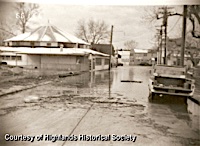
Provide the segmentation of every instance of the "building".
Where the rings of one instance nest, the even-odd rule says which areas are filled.
[[[95,70],[99,70],[108,69],[109,65],[109,55],[104,54],[99,52],[88,49],[80,48],[59,48],[61,49],[53,48],[32,48],[28,49],[25,47],[20,47],[16,48],[10,47],[2,47],[1,49],[0,47],[1,52],[2,62],[6,62],[8,65],[24,67],[24,68],[33,69],[53,70],[57,70],[57,71],[61,70],[74,71],[82,71]],[[13,49],[17,49],[14,52]]]
[[[169,65],[173,65],[177,66],[180,65],[181,57],[181,51],[182,47],[181,49],[182,39],[180,38],[176,38],[172,39],[168,39],[167,44],[167,64]],[[188,60],[192,61],[195,66],[199,63],[200,57],[200,48],[198,48],[187,45],[189,43],[186,43],[186,46],[184,52],[184,64],[186,65],[188,61]]]
[[[156,51],[152,50],[148,49],[150,50],[138,49],[132,49],[130,52],[130,65],[134,65],[147,64],[152,64],[153,59],[154,60],[156,61],[156,55],[157,57]]]
[[[111,45],[109,44],[91,44],[90,49],[94,50],[95,51],[102,52],[100,53],[108,54],[108,55],[112,54],[113,57],[115,53],[115,52],[113,44],[112,47],[112,51],[111,49]]]
[[[72,71],[79,71],[98,70],[109,69],[109,55],[89,49],[89,44],[69,34],[66,34],[55,27],[49,25],[47,26],[42,26],[31,32],[16,36],[10,39],[5,40],[5,47],[0,47],[1,57],[1,62],[13,66],[19,66],[24,68],[42,70],[47,70],[45,71],[53,70],[57,71],[61,70]]]
[[[111,53],[111,65],[112,67],[117,66],[117,58],[115,56],[116,51],[115,50],[113,45],[112,44],[112,48],[110,44],[91,44],[90,49],[94,50],[95,51],[102,52],[100,53],[108,54],[110,56]]]
[[[129,65],[130,63],[130,50],[124,50],[120,49],[122,50],[117,50],[117,55],[118,53],[120,57],[118,57],[118,63],[120,63],[124,65]]]

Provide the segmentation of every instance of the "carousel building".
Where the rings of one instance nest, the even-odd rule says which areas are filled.
[[[89,49],[90,44],[68,33],[65,33],[54,26],[49,25],[45,26],[41,26],[31,32],[22,34],[6,40],[4,42],[4,47],[0,47],[1,62],[8,65],[15,66],[32,69],[49,70],[85,71],[94,70],[103,70],[109,68],[109,55],[102,53]]]

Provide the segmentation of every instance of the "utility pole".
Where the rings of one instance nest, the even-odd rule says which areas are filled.
[[[161,27],[157,29],[158,31],[157,36],[158,34],[158,43],[157,58],[157,64],[163,64],[163,58],[162,60],[163,54],[162,55],[163,49],[163,44],[162,46],[163,37],[163,25],[159,25],[161,26],[155,26],[157,27]]]
[[[162,64],[162,45],[163,47],[162,43],[163,37],[162,33],[163,35],[162,26],[161,24],[160,35],[160,51],[159,49],[160,53],[159,51],[160,57],[160,62],[158,63]]]
[[[163,62],[166,66],[167,62],[167,26],[168,16],[168,12],[167,7],[164,7],[164,13],[163,20],[164,30],[165,38],[164,51],[164,57],[163,60],[164,58]]]
[[[110,52],[109,61],[110,59],[109,66],[109,71],[111,68],[111,63],[112,49],[112,45],[113,31],[113,24],[111,27],[110,41]]]
[[[170,7],[165,6],[165,7],[158,8],[161,9],[161,10],[157,16],[157,19],[161,19],[161,18],[163,19],[163,23],[162,26],[164,26],[164,35],[165,39],[164,48],[164,58],[162,58],[161,62],[166,65],[167,63],[167,28],[168,20],[168,16],[172,16],[176,14],[172,14],[169,10],[170,9],[172,9],[172,7]],[[162,17],[158,17],[160,13],[161,15],[162,13]]]
[[[160,49],[159,47],[160,43],[159,45],[160,36],[160,32],[159,34],[160,30],[158,29],[157,28],[158,32],[156,36],[157,36],[157,44],[158,42],[157,47],[157,64],[160,64],[160,53],[159,55]]]
[[[162,46],[163,34],[162,36],[163,32],[163,28],[162,30],[163,25],[161,25],[160,28],[160,47],[159,54],[160,54],[159,58],[160,56],[159,60],[159,64],[162,64],[163,63],[162,56],[163,44]]]
[[[186,31],[186,23],[187,9],[187,5],[184,5],[183,8],[183,20],[182,35],[182,39],[181,54],[181,60],[180,65],[183,66],[184,66],[184,57],[185,45]]]
[[[157,40],[158,38],[157,43],[158,43],[157,52],[157,64],[162,64],[162,25],[158,26],[155,27],[161,27],[156,30],[158,30],[157,35]]]
[[[112,49],[112,45],[113,31],[113,25],[111,25],[111,29],[110,40],[110,52],[109,61],[110,59],[109,66],[109,83],[108,81],[109,85],[109,98],[111,98],[111,70],[110,72],[111,68],[111,61]]]

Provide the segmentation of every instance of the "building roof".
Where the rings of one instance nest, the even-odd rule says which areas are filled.
[[[41,26],[31,32],[29,32],[22,34],[16,36],[9,39],[5,40],[5,42],[14,41],[29,41],[52,42],[65,42],[74,43],[85,44],[89,45],[90,44],[68,33],[66,33],[60,30],[56,27],[51,25],[46,25],[48,26]]]
[[[148,53],[148,50],[140,49],[134,49],[134,52],[137,53]]]
[[[80,48],[64,48],[63,47],[62,52],[60,48],[37,48],[21,47],[0,47],[0,51],[5,52],[14,52],[18,54],[35,54],[40,55],[44,54],[45,55],[81,55],[81,56],[90,54],[94,55],[98,55],[108,57],[109,55],[95,51],[90,49]]]
[[[118,51],[118,55],[119,54],[123,56],[130,56],[130,51],[126,51],[128,50],[124,51]]]
[[[112,44],[112,52],[111,49],[111,45],[109,44],[92,44],[91,47],[91,49],[102,53],[109,54],[110,56],[111,52],[113,56],[115,52],[114,50],[114,46]]]

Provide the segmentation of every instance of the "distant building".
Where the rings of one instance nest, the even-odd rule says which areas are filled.
[[[130,65],[138,65],[142,63],[145,63],[152,64],[152,60],[153,58],[156,62],[156,55],[157,57],[156,51],[152,50],[148,50],[136,49],[132,49],[130,52]]]
[[[112,51],[111,49],[111,45],[109,44],[91,44],[90,49],[94,50],[95,51],[102,52],[100,53],[108,54],[108,55],[112,54],[111,57],[111,66],[116,66],[117,62],[117,58],[115,57],[116,53],[116,52],[113,45],[112,46]]]
[[[108,54],[108,55],[112,54],[113,57],[115,53],[115,52],[113,44],[112,47],[112,51],[111,49],[111,45],[109,44],[91,44],[90,49],[94,50],[95,51],[102,52],[100,53]]]
[[[118,62],[123,64],[124,65],[129,65],[130,61],[130,50],[124,50],[120,49],[122,50],[117,50],[117,55],[118,53],[120,57],[118,58]]]
[[[180,65],[181,57],[181,49],[182,39],[180,38],[176,38],[172,39],[168,39],[167,44],[167,64],[170,65]],[[188,61],[186,60],[191,60],[193,63],[193,65],[197,65],[199,63],[200,57],[200,48],[198,48],[186,45],[184,52],[184,65],[185,63],[185,66]]]

